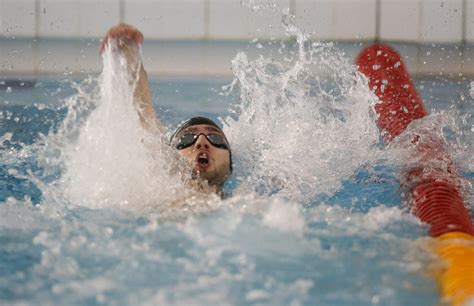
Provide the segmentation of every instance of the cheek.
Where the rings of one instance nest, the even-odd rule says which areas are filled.
[[[229,155],[228,151],[220,150],[219,151],[215,153],[215,156],[214,161],[216,165],[216,167],[229,167],[229,161],[230,163]]]

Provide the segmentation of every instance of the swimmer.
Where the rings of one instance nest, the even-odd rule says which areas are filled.
[[[231,149],[227,139],[221,128],[213,121],[204,117],[193,117],[181,123],[172,135],[169,143],[192,169],[192,176],[189,185],[201,191],[208,192],[214,192],[222,196],[222,189],[226,179],[230,176],[232,169]],[[143,66],[141,59],[140,46],[143,42],[143,34],[135,28],[129,25],[122,23],[111,28],[102,40],[100,51],[101,55],[108,47],[114,52],[121,53],[127,60],[127,71],[130,77],[130,86],[135,83],[134,96],[134,105],[139,115],[142,126],[149,131],[161,136],[165,135],[166,129],[154,112],[147,74]]]

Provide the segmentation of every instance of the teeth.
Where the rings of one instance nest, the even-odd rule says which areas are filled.
[[[199,156],[199,158],[203,158],[208,159],[208,157],[206,153],[201,153]]]

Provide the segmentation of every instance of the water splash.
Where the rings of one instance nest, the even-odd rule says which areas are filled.
[[[377,138],[372,116],[368,113],[375,100],[365,88],[364,80],[331,44],[308,43],[302,34],[296,42],[294,51],[281,61],[263,57],[250,61],[246,54],[239,54],[234,62],[236,81],[244,101],[233,108],[242,118],[227,118],[226,132],[230,135],[238,167],[236,171],[241,186],[236,195],[224,201],[208,197],[201,199],[184,187],[180,177],[169,173],[173,157],[159,141],[142,130],[131,100],[133,90],[127,76],[122,75],[124,60],[105,53],[103,75],[98,79],[91,78],[75,87],[76,93],[66,101],[66,114],[60,124],[32,145],[5,156],[9,162],[22,156],[37,160],[44,172],[26,174],[41,189],[44,199],[35,207],[30,201],[10,199],[1,205],[0,221],[3,237],[8,236],[2,253],[7,263],[14,256],[13,272],[0,275],[0,282],[12,289],[12,295],[0,297],[2,303],[31,303],[53,304],[59,299],[70,305],[95,304],[177,305],[190,304],[311,304],[315,299],[324,304],[368,305],[372,303],[385,304],[434,304],[422,298],[435,292],[434,286],[420,284],[421,258],[427,258],[412,246],[411,238],[425,234],[413,217],[399,208],[376,207],[365,213],[334,205],[319,204],[308,208],[301,207],[313,194],[336,191],[342,180],[371,158]],[[173,222],[159,211],[170,206],[185,213],[194,208],[193,204],[208,210],[205,216],[186,213],[186,218]],[[152,211],[145,218],[129,211]],[[224,208],[211,212],[207,208],[210,204]],[[189,204],[185,207],[174,205],[172,199]],[[13,135],[7,134],[0,141],[9,143]],[[252,193],[257,184],[263,196]],[[249,174],[248,180],[243,179],[246,170]]]
[[[410,181],[409,185],[413,185],[417,180],[421,180],[427,177],[434,177],[454,182],[461,191],[469,210],[473,210],[473,197],[472,178],[465,177],[465,171],[472,171],[473,159],[469,149],[472,145],[472,136],[465,137],[466,116],[470,117],[470,114],[462,115],[452,110],[435,112],[423,118],[413,121],[402,134],[395,138],[386,151],[386,155],[389,157],[394,169],[402,179],[402,184],[407,176],[407,172],[416,169],[423,169],[417,176],[408,176]]]
[[[142,127],[136,110],[133,105],[133,92],[138,75],[129,76],[126,58],[119,53],[115,53],[111,50],[106,50],[103,55],[104,68],[100,79],[100,92],[99,103],[87,119],[77,140],[64,149],[65,172],[61,183],[70,200],[91,207],[123,207],[138,210],[145,209],[158,209],[191,199],[194,193],[186,188],[179,173],[185,170],[183,165],[178,163],[175,152],[163,143],[162,135],[151,134]]]
[[[234,110],[239,119],[229,117],[225,119],[226,124],[225,131],[233,145],[236,158],[236,172],[242,191],[257,190],[265,194],[276,194],[306,203],[316,195],[321,193],[332,194],[341,187],[341,182],[352,174],[375,154],[374,145],[380,140],[371,109],[378,99],[368,90],[365,78],[359,74],[356,68],[350,64],[345,56],[330,43],[309,42],[304,34],[291,24],[285,24],[289,37],[296,37],[296,44],[284,47],[292,49],[282,60],[261,56],[251,61],[245,52],[239,52],[232,62],[235,79],[232,85],[240,90],[241,104],[235,106]]]
[[[89,78],[78,84],[72,84],[76,93],[64,100],[64,118],[46,134],[40,134],[32,145],[18,143],[19,150],[2,151],[1,158],[12,166],[14,160],[33,160],[38,171],[29,170],[24,173],[15,173],[15,178],[30,181],[41,190],[42,199],[41,204],[62,212],[66,205],[93,208],[120,208],[138,213],[166,211],[170,213],[206,210],[219,203],[218,197],[213,195],[203,195],[185,186],[185,177],[190,171],[185,163],[177,158],[176,152],[163,142],[163,135],[149,132],[141,125],[137,111],[134,106],[133,94],[137,76],[129,74],[127,59],[120,53],[107,49],[103,55],[103,72],[98,78]],[[11,145],[11,132],[2,136],[1,143]]]

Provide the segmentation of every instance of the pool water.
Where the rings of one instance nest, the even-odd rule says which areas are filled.
[[[182,120],[195,115],[204,115],[222,123],[232,145],[235,171],[226,186],[227,199],[190,200],[180,209],[170,209],[170,199],[187,194],[176,177],[166,172],[167,152],[160,152],[150,161],[135,138],[136,117],[127,106],[129,92],[114,87],[114,71],[104,67],[104,75],[73,79],[40,79],[30,84],[2,82],[0,89],[0,304],[29,305],[285,305],[436,305],[439,301],[436,284],[430,275],[430,268],[439,263],[427,249],[427,227],[410,214],[400,194],[402,190],[397,179],[399,163],[405,156],[385,146],[377,131],[371,109],[376,101],[352,66],[329,45],[315,45],[296,52],[292,61],[272,61],[270,57],[246,58],[246,53],[238,53],[233,62],[234,80],[191,80],[151,79],[151,88],[156,111],[170,131]],[[473,101],[469,80],[451,80],[440,78],[415,80],[428,110],[439,118],[455,159],[466,178],[465,194],[472,211],[473,147]]]

